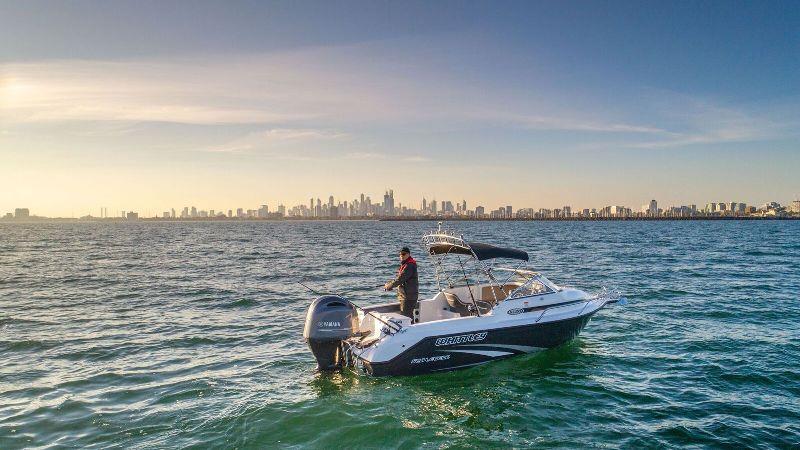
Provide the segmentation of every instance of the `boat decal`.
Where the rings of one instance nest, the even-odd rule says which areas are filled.
[[[479,332],[481,333],[476,333],[454,336],[438,338],[436,339],[435,344],[437,346],[445,346],[449,345],[465,343],[470,342],[482,341],[487,337],[488,332]]]
[[[456,369],[462,368],[479,365],[487,363],[491,361],[492,360],[486,360],[488,361],[483,361],[479,362],[456,366],[448,367],[437,369],[431,370],[434,371],[448,371]]]
[[[536,351],[543,350],[543,348],[539,347],[522,345],[500,344],[470,344],[467,346],[474,347],[489,347],[502,349],[513,350],[529,353]]]
[[[429,357],[417,358],[411,360],[410,364],[416,364],[433,362],[438,361],[446,360],[450,359],[451,355],[447,354],[445,355],[441,355],[433,356]]]
[[[448,352],[454,352],[472,354],[490,357],[494,358],[495,357],[506,356],[514,354],[513,352],[496,351],[488,350],[459,350],[454,349],[450,350],[442,350]]]

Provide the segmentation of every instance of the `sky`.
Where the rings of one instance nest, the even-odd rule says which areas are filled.
[[[737,201],[755,205],[774,200],[784,203],[800,195],[800,3],[793,1],[652,2],[644,1],[275,2],[79,1],[0,1],[0,213],[27,206],[33,214],[69,217],[125,210],[151,214],[188,205],[208,209],[306,204],[311,197],[351,200],[363,192],[377,200],[390,187],[399,203],[418,208],[422,198],[468,202],[468,206],[549,208],[571,205],[576,208],[624,205],[637,209],[653,197],[663,206]]]

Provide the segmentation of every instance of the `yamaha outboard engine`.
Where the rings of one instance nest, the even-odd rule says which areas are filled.
[[[319,371],[329,371],[341,368],[342,358],[342,342],[355,334],[358,328],[358,316],[355,306],[342,297],[331,295],[317,298],[313,301],[308,309],[303,336],[317,361]]]

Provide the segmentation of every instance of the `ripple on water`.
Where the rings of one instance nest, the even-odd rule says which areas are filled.
[[[559,348],[452,373],[407,378],[369,379],[347,374],[315,375],[312,358],[301,339],[305,309],[312,296],[297,280],[319,290],[345,293],[362,304],[393,300],[375,289],[396,271],[396,248],[407,244],[419,255],[419,236],[434,223],[337,222],[0,224],[0,373],[0,448],[42,447],[163,448],[185,447],[294,448],[387,447],[391,448],[626,447],[792,447],[800,444],[800,350],[798,292],[800,288],[800,225],[795,222],[724,222],[572,223],[457,223],[467,236],[529,250],[533,264],[555,282],[594,291],[604,286],[620,289],[630,300],[629,306],[609,308],[595,317],[578,340]],[[431,265],[420,256],[423,294],[432,292]]]

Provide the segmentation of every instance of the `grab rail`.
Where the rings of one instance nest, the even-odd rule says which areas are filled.
[[[540,315],[534,323],[538,323],[548,311],[573,305],[575,303],[569,303],[565,304],[562,304],[550,306],[544,309]],[[596,299],[593,298],[586,301],[581,310],[578,314],[579,317],[588,305],[590,303]]]

